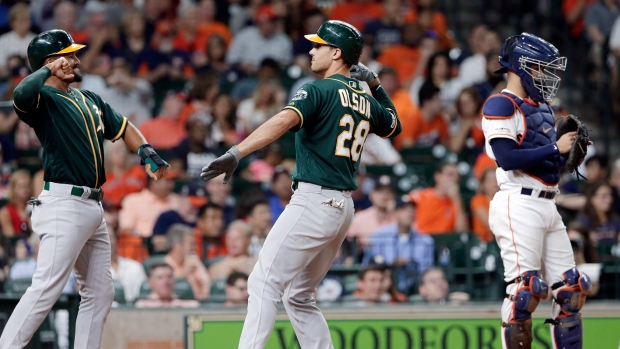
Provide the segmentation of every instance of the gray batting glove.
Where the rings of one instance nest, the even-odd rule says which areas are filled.
[[[361,81],[365,81],[370,86],[379,76],[362,63],[360,62],[357,64],[351,66],[350,71],[351,77]]]
[[[232,175],[237,167],[239,162],[243,156],[235,146],[233,146],[223,155],[219,157],[214,160],[207,166],[203,167],[200,175],[203,180],[207,181],[220,175],[225,172],[225,175],[223,183],[227,183],[230,179]]]

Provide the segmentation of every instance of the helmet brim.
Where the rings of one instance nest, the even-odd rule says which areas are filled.
[[[55,53],[54,54],[54,55],[58,55],[70,53],[75,52],[87,46],[85,45],[79,44],[75,44],[75,43]]]
[[[317,43],[329,45],[326,41],[321,38],[316,34],[307,34],[309,35],[304,35],[305,38],[310,41]]]
[[[497,69],[493,72],[496,74],[504,74],[508,72],[509,71],[506,67],[502,67]]]

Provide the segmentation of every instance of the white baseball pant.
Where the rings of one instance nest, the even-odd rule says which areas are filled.
[[[259,254],[258,261],[249,278],[248,287],[249,299],[248,310],[239,344],[240,349],[264,348],[274,326],[277,310],[277,301],[282,300],[302,349],[324,349],[333,348],[328,326],[313,296],[316,288],[328,271],[346,235],[354,213],[353,201],[349,192],[324,189],[317,185],[300,182],[290,202],[269,233]]]
[[[27,345],[61,294],[73,268],[74,268],[81,298],[77,320],[74,349],[95,349],[100,347],[104,323],[110,310],[114,295],[113,282],[110,269],[110,261],[111,255],[110,244],[102,207],[97,201],[87,198],[91,190],[86,190],[82,197],[71,196],[71,185],[51,183],[49,190],[44,190],[39,197],[41,204],[34,207],[32,214],[32,228],[40,237],[40,241],[37,266],[32,282],[14,310],[0,338],[0,349],[22,349]]]
[[[495,236],[501,251],[501,256],[503,261],[505,281],[509,282],[527,271],[541,271],[543,278],[549,286],[563,280],[563,273],[575,266],[574,257],[565,226],[557,210],[554,200],[536,197],[537,191],[531,196],[520,194],[521,187],[502,187],[502,190],[496,193],[490,204],[489,217],[489,225]],[[512,315],[512,300],[505,299],[502,308],[502,321],[507,323]],[[513,283],[506,288],[506,294],[515,294],[517,285]],[[503,339],[505,332],[501,330]],[[505,349],[505,339],[503,343]]]

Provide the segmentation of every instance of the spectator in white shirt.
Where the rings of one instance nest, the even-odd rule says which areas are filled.
[[[27,57],[27,48],[30,42],[36,35],[30,31],[31,27],[29,6],[24,3],[17,3],[11,7],[8,15],[11,31],[0,36],[0,77],[5,77],[9,74],[6,64],[10,56],[17,54],[25,58]]]
[[[272,58],[282,65],[288,65],[292,60],[292,42],[290,38],[279,29],[280,27],[278,23],[280,19],[274,11],[271,5],[263,5],[256,11],[255,20],[256,25],[248,27],[238,32],[233,39],[229,48],[226,59],[226,63],[233,65],[237,65],[244,72],[250,74],[254,73],[264,58]]]

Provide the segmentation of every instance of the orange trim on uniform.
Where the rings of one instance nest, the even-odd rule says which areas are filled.
[[[522,116],[524,124],[524,130],[523,134],[521,138],[518,142],[518,145],[516,146],[520,146],[525,138],[525,137],[527,133],[527,122],[526,117],[524,113],[520,107],[519,107],[513,99],[513,104],[514,102],[517,109],[518,109]]]
[[[85,45],[79,44],[75,44],[75,43],[67,47],[62,50],[55,53],[55,55],[70,53],[77,51],[87,46]]]
[[[512,235],[512,239],[514,248],[516,255],[516,262],[518,269],[518,275],[521,275],[520,270],[519,260],[519,256],[516,245],[514,235],[515,237],[514,231],[512,227],[510,215],[510,194],[508,197],[508,205],[507,203],[508,209],[508,215],[509,225]]]
[[[309,35],[304,35],[305,38],[310,41],[322,44],[329,44],[321,38],[316,34],[307,34]]]
[[[551,184],[546,182],[540,178],[534,175],[523,170],[522,171],[522,172],[531,177],[535,179],[543,184],[547,186],[553,187],[557,187],[558,184]]]

